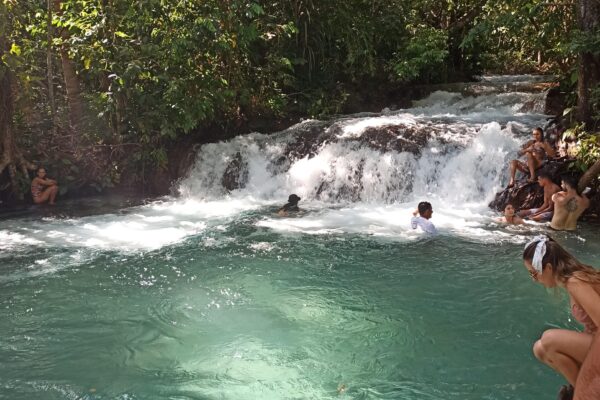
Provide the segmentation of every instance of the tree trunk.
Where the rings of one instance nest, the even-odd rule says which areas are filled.
[[[0,154],[0,174],[11,163],[12,159],[14,143],[12,127],[13,109],[12,87],[11,86],[12,74],[6,65],[5,66],[0,67],[0,148],[2,151]],[[0,44],[1,46],[4,38],[0,38]],[[0,48],[0,55],[2,52]]]
[[[578,182],[578,188],[579,192],[583,191],[592,181],[600,176],[600,160],[597,160],[581,177]]]
[[[57,126],[57,121],[56,106],[54,94],[53,73],[53,60],[52,43],[53,39],[52,24],[52,0],[47,0],[47,48],[47,75],[48,95],[48,99],[52,122],[52,130],[53,134],[56,134]]]
[[[69,108],[69,120],[71,128],[74,134],[73,137],[74,141],[73,145],[76,146],[77,142],[74,138],[78,137],[83,126],[84,108],[84,104],[81,95],[80,83],[76,71],[74,62],[70,59],[66,42],[69,37],[68,32],[62,28],[61,35],[63,42],[59,51],[61,59],[62,69]],[[62,0],[54,0],[55,11],[58,15],[62,15],[61,6]]]
[[[63,45],[60,50],[61,61],[68,103],[69,105],[69,121],[72,129],[76,135],[78,135],[83,125],[84,108],[81,93],[80,84],[73,61],[69,57],[65,45]]]
[[[14,110],[13,88],[12,87],[13,73],[6,65],[0,67],[0,175],[7,167],[9,172],[10,182],[13,193],[22,200],[23,194],[18,191],[17,174],[17,167],[19,167],[24,175],[28,177],[28,169],[35,169],[34,165],[30,163],[25,159],[15,143],[13,127],[12,121]],[[0,57],[3,53],[5,41],[4,38],[0,37]]]
[[[590,91],[600,83],[600,57],[594,55],[590,50],[579,53],[578,80],[577,92],[578,96],[577,109],[577,119],[581,122],[585,123],[588,129],[593,129],[592,122],[592,110],[590,102]],[[577,18],[578,26],[582,33],[591,35],[600,24],[600,0],[578,0]]]

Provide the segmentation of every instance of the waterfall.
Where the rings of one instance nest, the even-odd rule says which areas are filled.
[[[546,116],[542,114],[545,93],[535,92],[498,92],[498,88],[508,83],[528,82],[526,77],[508,77],[504,80],[489,77],[487,90],[483,90],[485,79],[478,85],[485,94],[475,95],[458,92],[436,91],[423,100],[415,101],[412,108],[393,111],[385,110],[378,114],[361,114],[341,117],[330,121],[306,120],[284,131],[269,135],[255,133],[223,142],[207,144],[200,149],[195,163],[188,176],[179,182],[177,190],[182,197],[203,200],[252,197],[256,199],[276,201],[286,198],[289,193],[296,193],[304,199],[334,205],[353,203],[388,204],[414,202],[424,198],[434,199],[442,204],[486,204],[506,180],[507,163],[533,127],[544,124]]]

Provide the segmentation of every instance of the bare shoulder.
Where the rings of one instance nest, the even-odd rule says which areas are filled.
[[[582,289],[584,290],[589,288],[593,288],[593,285],[576,277],[572,276],[570,277],[569,277],[565,283],[565,287],[569,293],[574,294],[581,291]]]
[[[574,276],[570,276],[565,283],[565,287],[570,294],[575,294],[585,292],[591,293],[595,292],[596,294],[600,295],[600,285],[591,283],[578,278]]]
[[[582,280],[574,276],[571,276],[566,280],[565,285],[567,288],[572,287],[579,287],[582,285],[589,285],[589,283]]]
[[[554,193],[552,196],[552,200],[555,202],[561,203],[564,199],[565,194],[564,193],[559,191],[559,192]]]

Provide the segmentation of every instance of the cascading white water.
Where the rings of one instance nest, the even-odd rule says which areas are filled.
[[[377,116],[344,118],[334,122],[322,130],[337,132],[332,138],[321,143],[314,154],[291,157],[281,161],[289,144],[303,134],[302,124],[278,134],[270,135],[254,134],[236,138],[231,141],[205,145],[200,151],[195,165],[188,177],[181,182],[178,191],[184,198],[209,199],[250,197],[265,200],[280,201],[293,192],[308,200],[317,200],[328,204],[365,203],[385,204],[413,202],[429,197],[448,205],[459,203],[486,204],[503,183],[507,162],[531,127],[543,125],[545,116],[535,111],[543,101],[543,94],[519,93],[504,93],[474,97],[465,97],[458,93],[435,92],[426,99],[415,103],[415,107],[394,113],[387,112]],[[417,129],[417,134],[430,134],[431,138],[417,155],[407,151],[379,150],[360,140],[366,129],[397,125]],[[242,176],[248,177],[245,185],[230,192],[223,186],[222,177],[231,161],[238,157]],[[528,113],[521,111],[526,104],[533,105]]]

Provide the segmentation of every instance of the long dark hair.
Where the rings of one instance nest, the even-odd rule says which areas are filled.
[[[595,285],[600,283],[600,272],[588,265],[581,263],[572,255],[555,241],[552,237],[547,236],[548,240],[546,243],[546,251],[542,261],[542,269],[549,263],[552,268],[552,273],[556,281],[565,285],[569,278],[574,277],[582,281]],[[523,260],[531,262],[533,259],[537,245],[540,241],[535,241],[528,245],[523,252]]]

